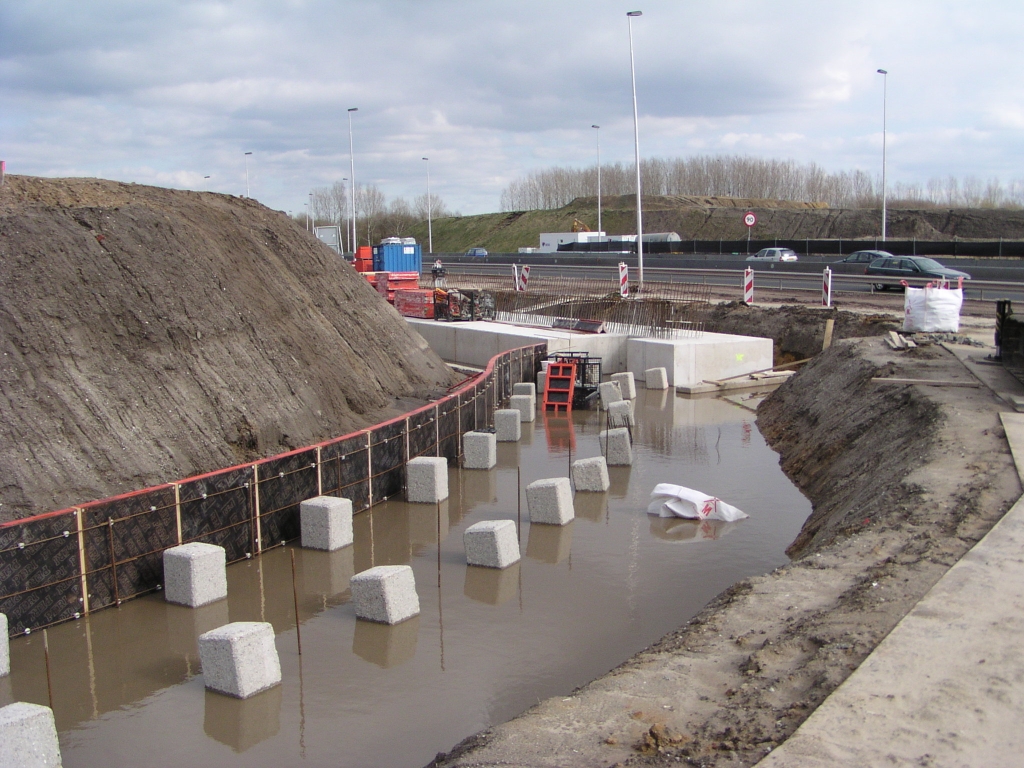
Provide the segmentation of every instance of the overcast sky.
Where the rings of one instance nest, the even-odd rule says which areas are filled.
[[[250,195],[277,209],[300,212],[309,190],[349,176],[347,107],[359,107],[353,118],[356,181],[376,183],[389,199],[424,193],[428,156],[432,190],[464,214],[498,210],[500,193],[508,182],[538,167],[594,164],[597,123],[604,162],[633,162],[633,126],[626,10],[644,11],[633,23],[642,156],[737,154],[817,163],[831,171],[861,169],[880,174],[883,84],[878,68],[888,69],[888,176],[891,181],[924,182],[935,175],[1020,180],[1024,107],[1024,3],[989,0],[854,0],[837,4],[818,0],[650,0],[633,5],[611,0],[365,0],[0,0],[0,154],[10,172],[47,176],[91,176],[175,187],[245,194],[244,152],[249,152]]]

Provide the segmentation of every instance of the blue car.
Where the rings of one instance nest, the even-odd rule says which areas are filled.
[[[481,247],[474,247],[466,251],[465,256],[470,257],[486,257],[488,254],[487,250]]]

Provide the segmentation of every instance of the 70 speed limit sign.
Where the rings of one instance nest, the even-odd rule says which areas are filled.
[[[748,211],[745,215],[743,220],[745,225],[748,227],[752,227],[757,224],[757,219],[756,215],[752,212]]]

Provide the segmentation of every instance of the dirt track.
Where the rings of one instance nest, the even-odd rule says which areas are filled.
[[[36,179],[9,175],[0,193],[0,403],[5,416],[0,423],[0,521],[65,507],[273,454],[354,431],[437,395],[458,378],[351,268],[286,217],[253,201],[224,195],[178,191],[89,179]]]

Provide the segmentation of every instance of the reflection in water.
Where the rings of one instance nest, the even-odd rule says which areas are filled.
[[[354,546],[349,545],[334,551],[327,551],[295,548],[301,593],[311,595],[318,595],[325,599],[339,595],[349,589],[349,582],[354,573]]]
[[[480,470],[469,469],[460,471],[462,499],[467,502],[492,503],[497,501],[497,482],[498,472],[491,470]]]
[[[672,517],[665,518],[650,516],[650,531],[656,538],[678,543],[686,543],[719,539],[735,529],[739,524],[738,522],[727,522],[715,520],[701,520]]]
[[[520,442],[499,442],[497,445],[496,457],[497,461],[496,467],[499,469],[514,469],[520,466],[521,460]]]
[[[390,625],[357,619],[353,639],[353,652],[360,657],[382,668],[388,668],[405,663],[415,657],[419,627],[419,615],[395,625]]]
[[[227,695],[205,690],[204,730],[207,735],[241,753],[277,734],[279,730],[283,686],[277,685],[270,689],[247,699],[238,699]]]
[[[524,446],[530,446],[533,444],[534,434],[537,422],[525,422],[521,424],[521,437],[520,444]]]
[[[518,590],[520,570],[520,562],[515,563],[504,569],[491,568],[476,566],[467,566],[464,589],[464,594],[471,599],[491,605],[500,605],[516,595]]]
[[[563,526],[539,524],[530,524],[529,535],[526,553],[528,557],[547,563],[556,564],[561,562],[570,556],[573,530],[573,522],[571,521]]]
[[[420,549],[425,546],[436,546],[438,542],[438,532],[442,541],[447,537],[449,530],[449,499],[445,499],[439,504],[407,504],[410,521],[409,529],[413,552],[419,554]]]
[[[614,498],[619,499],[625,499],[628,493],[631,470],[631,466],[609,466],[608,469],[610,485],[608,493]]]
[[[608,494],[599,492],[577,492],[573,500],[575,516],[594,522],[600,522],[605,520],[608,512]]]
[[[198,659],[197,639],[199,635],[225,625],[229,623],[229,602],[225,599],[197,608],[192,608],[168,603],[164,604],[166,619],[166,630],[171,654]]]

